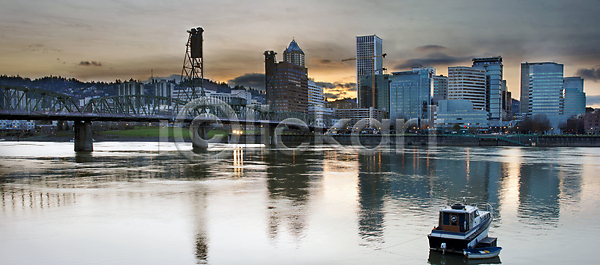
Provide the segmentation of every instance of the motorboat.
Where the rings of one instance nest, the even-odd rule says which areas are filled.
[[[484,247],[480,248],[476,248],[464,249],[463,252],[464,256],[470,259],[485,259],[497,257],[502,249],[501,247]]]
[[[473,206],[460,204],[453,204],[455,205],[445,207],[439,211],[439,223],[437,227],[434,227],[428,237],[430,249],[444,253],[448,252],[464,254],[464,249],[471,249],[479,247],[496,247],[496,238],[489,238],[488,235],[489,228],[492,221],[492,214],[488,211],[480,211],[477,206]]]

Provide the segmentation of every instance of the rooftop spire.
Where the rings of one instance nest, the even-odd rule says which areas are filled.
[[[285,51],[286,52],[291,52],[296,51],[304,55],[304,53],[297,43],[296,44],[294,37],[293,39]]]

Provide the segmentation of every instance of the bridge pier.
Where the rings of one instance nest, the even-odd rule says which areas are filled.
[[[262,143],[264,144],[265,148],[271,148],[277,145],[277,135],[275,132],[276,128],[272,126],[271,127],[269,123],[264,123],[262,124],[261,133]]]
[[[74,126],[75,135],[74,144],[74,151],[78,152],[82,151],[85,152],[89,152],[93,151],[92,127],[91,121],[75,121]]]
[[[202,124],[200,125],[193,125],[191,126],[192,134],[192,151],[195,153],[199,153],[206,152],[208,149],[208,145],[209,141],[205,140],[208,138],[208,133],[209,128]]]

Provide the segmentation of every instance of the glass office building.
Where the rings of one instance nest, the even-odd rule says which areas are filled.
[[[386,74],[387,75],[375,75],[375,78],[373,80],[373,75],[364,75],[360,77],[360,86],[358,94],[359,94],[359,102],[363,105],[359,105],[359,108],[368,108],[372,107],[383,111],[388,112],[390,108],[389,103],[390,102],[389,93],[390,75]],[[376,89],[372,90],[373,85]]]
[[[564,108],[563,112],[565,116],[569,117],[574,116],[581,115],[585,114],[586,102],[586,96],[583,90],[583,86],[584,82],[581,77],[566,77],[563,82],[564,92]]]
[[[357,80],[357,94],[358,104],[360,108],[364,108],[373,107],[373,95],[360,95],[365,93],[372,94],[374,90],[360,89],[364,86],[372,87],[372,82],[365,82],[363,76],[374,75],[378,75],[383,72],[382,39],[375,35],[369,35],[365,36],[356,36],[356,58]],[[371,99],[370,101],[362,100],[367,98]]]
[[[390,88],[390,119],[393,121],[397,119],[404,119],[408,120],[413,118],[430,119],[429,107],[431,100],[431,92],[433,84],[433,78],[435,75],[435,68],[427,67],[429,68],[415,68],[411,71],[398,72],[394,72],[391,77]]]
[[[550,116],[563,114],[563,65],[551,62],[544,62],[542,63],[529,63],[528,89],[529,91],[528,95],[529,115],[545,114]]]
[[[503,96],[503,88],[502,84],[503,76],[503,70],[502,57],[498,56],[499,57],[479,58],[473,58],[473,67],[481,67],[485,69],[486,81],[485,101],[486,109],[485,109],[488,113],[490,120],[501,120],[502,116]]]

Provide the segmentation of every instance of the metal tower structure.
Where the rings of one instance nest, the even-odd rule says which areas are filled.
[[[180,94],[185,96],[185,98],[178,98],[185,101],[191,101],[198,97],[196,89],[200,88],[200,96],[205,96],[203,84],[203,28],[197,27],[187,31],[189,35],[188,41],[186,47],[186,51],[181,77],[180,89]]]

